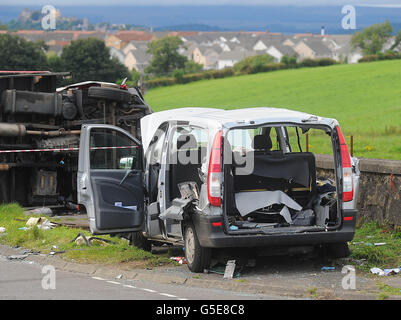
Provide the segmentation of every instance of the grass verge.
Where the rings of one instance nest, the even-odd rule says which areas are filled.
[[[359,260],[364,259],[360,269],[367,271],[374,267],[382,268],[396,268],[401,266],[401,227],[392,225],[387,223],[382,224],[375,222],[367,222],[357,229],[354,239],[350,244],[350,248],[352,252],[351,258]],[[386,243],[383,245],[375,245],[375,244]]]
[[[149,252],[144,251],[128,244],[128,241],[116,237],[104,236],[100,236],[102,238],[113,241],[113,244],[107,244],[100,242],[93,242],[91,247],[84,245],[78,245],[72,241],[80,231],[88,237],[91,236],[90,232],[75,228],[60,226],[50,230],[41,230],[36,227],[26,230],[19,229],[25,226],[29,217],[23,214],[23,209],[17,204],[0,205],[0,227],[6,228],[5,232],[0,234],[0,243],[12,246],[17,246],[48,254],[54,245],[58,248],[53,251],[66,251],[57,255],[64,259],[76,262],[110,264],[125,263],[135,268],[142,268],[168,264],[173,263],[168,258],[167,254],[161,254],[155,255]],[[48,218],[50,221],[57,222],[57,219]]]

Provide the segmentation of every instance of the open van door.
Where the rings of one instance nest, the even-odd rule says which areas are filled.
[[[138,231],[142,230],[144,225],[144,197],[143,166],[143,151],[141,143],[135,138],[123,129],[110,125],[96,124],[88,125],[84,124],[81,129],[77,183],[78,191],[78,202],[80,206],[84,206],[88,215],[90,229],[93,234],[105,234]]]

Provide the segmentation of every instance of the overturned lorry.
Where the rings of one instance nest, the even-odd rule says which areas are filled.
[[[110,83],[91,81],[74,84],[61,88],[57,88],[57,80],[70,75],[69,73],[34,72],[15,72],[5,71],[0,74],[0,203],[17,202],[24,206],[49,205],[63,205],[74,207],[77,203],[76,179],[77,175],[79,142],[81,125],[98,123],[115,125],[129,132],[134,136],[140,138],[140,119],[152,111],[145,101],[139,89]]]

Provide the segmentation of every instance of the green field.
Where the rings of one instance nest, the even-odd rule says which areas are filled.
[[[286,108],[338,119],[349,142],[350,135],[354,135],[354,155],[363,158],[380,158],[401,160],[401,60],[394,60],[352,65],[338,65],[326,67],[287,70],[213,80],[205,80],[188,84],[153,89],[148,92],[145,98],[155,111],[183,107],[215,107],[229,109],[266,106]],[[310,137],[311,151],[318,153],[328,153],[327,147],[321,147],[320,137]]]

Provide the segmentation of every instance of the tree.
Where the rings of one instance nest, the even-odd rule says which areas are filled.
[[[387,21],[382,24],[377,24],[370,26],[366,28],[360,32],[354,34],[351,41],[352,45],[354,49],[359,47],[364,55],[372,55],[379,54],[383,49],[384,44],[386,43],[393,33],[393,29],[389,21]]]
[[[49,52],[47,55],[47,59],[49,67],[49,70],[55,72],[61,72],[65,71],[63,65],[62,59],[54,52]]]
[[[176,69],[184,69],[187,58],[184,56],[179,54],[178,51],[179,47],[183,44],[182,40],[178,37],[167,36],[158,40],[153,41],[148,44],[148,53],[152,54],[152,58],[149,66],[144,70],[148,73],[153,74],[157,76],[166,76],[170,75]]]
[[[281,63],[285,64],[287,67],[291,67],[296,66],[297,62],[297,58],[296,56],[292,56],[284,55],[281,59]]]
[[[106,47],[104,41],[93,38],[86,38],[88,39],[83,39],[72,41],[70,45],[65,47],[61,55],[61,61],[64,71],[70,71],[72,74],[71,82],[79,82],[89,80],[94,80],[110,82],[115,82],[119,79],[126,78],[131,79],[131,75],[126,67],[115,58],[111,58],[109,48]]]
[[[46,56],[42,48],[43,44],[39,44],[25,40],[24,38],[7,34],[0,34],[0,70],[20,71],[24,70],[25,71],[31,70],[36,71],[43,70],[47,70],[48,66]]]
[[[202,71],[203,69],[203,65],[197,63],[191,60],[187,60],[184,65],[184,73],[187,74],[198,73]]]
[[[7,25],[1,23],[1,20],[0,22],[0,30],[7,30],[7,28],[8,30]]]

